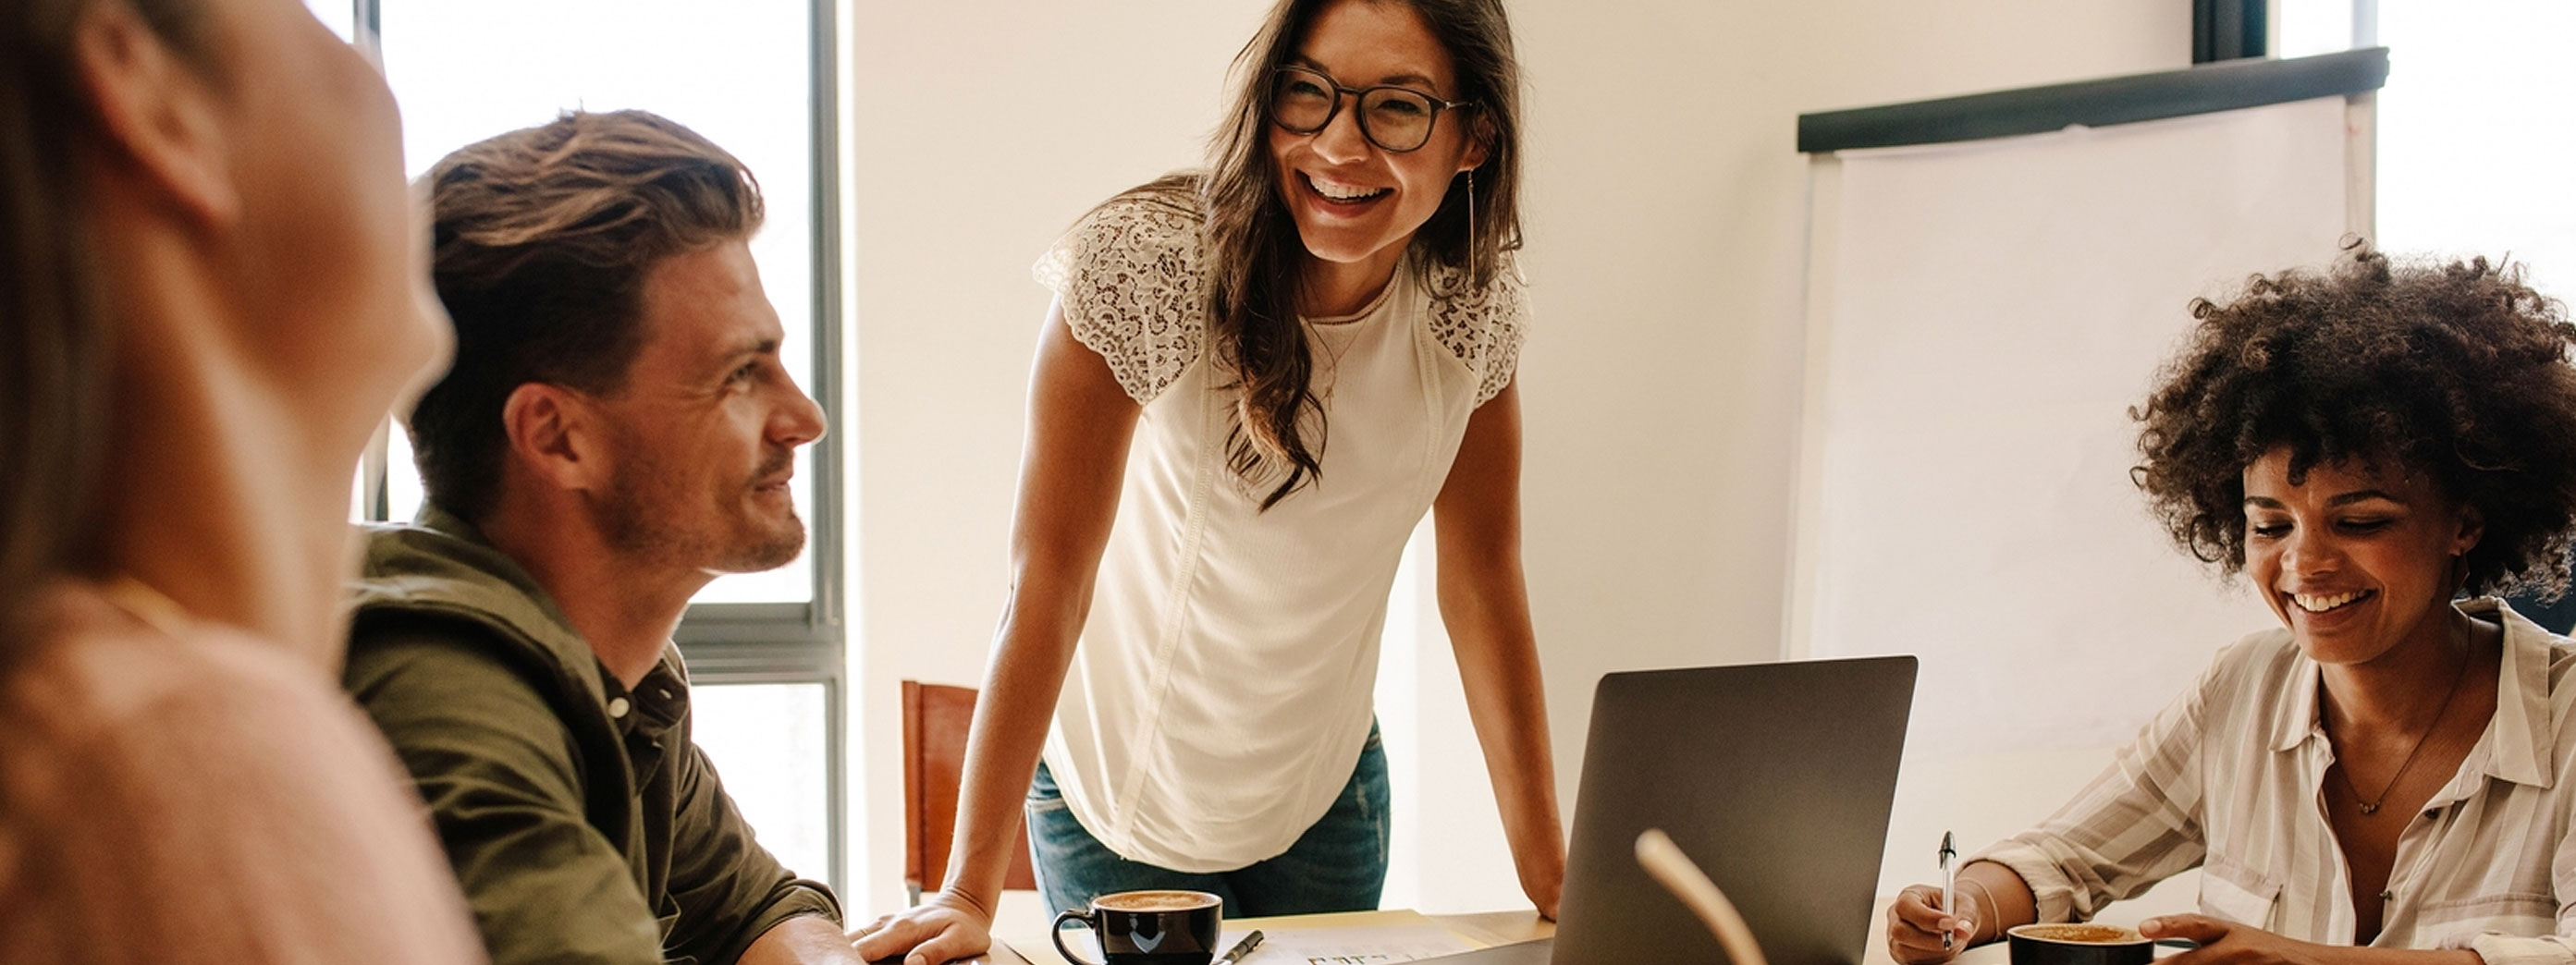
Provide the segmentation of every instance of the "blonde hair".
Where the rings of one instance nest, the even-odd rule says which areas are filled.
[[[101,135],[75,79],[74,32],[94,0],[12,0],[0,6],[0,322],[0,476],[0,670],[10,662],[18,634],[12,631],[36,586],[49,577],[104,565],[83,555],[95,552],[110,429],[109,373],[118,325],[102,308],[100,294],[110,283],[94,241],[85,204],[87,145]],[[190,0],[122,0],[185,64],[220,79],[202,34],[198,5]]]

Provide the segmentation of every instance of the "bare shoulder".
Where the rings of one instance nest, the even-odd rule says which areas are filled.
[[[78,593],[51,599],[44,631],[0,687],[0,723],[13,737],[0,755],[0,899],[25,914],[6,929],[63,932],[86,943],[111,933],[113,949],[88,948],[92,960],[479,962],[480,949],[421,809],[381,741],[321,670],[276,647],[218,628],[194,624],[166,634]]]

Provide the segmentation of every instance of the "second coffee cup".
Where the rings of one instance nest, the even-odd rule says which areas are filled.
[[[2111,925],[2084,923],[2023,924],[2008,930],[2011,965],[2149,965],[2155,957],[2154,943],[2133,929]]]
[[[1057,916],[1052,934],[1057,949],[1068,961],[1082,965],[1207,965],[1213,960],[1222,927],[1222,899],[1210,893],[1179,890],[1119,892],[1094,898],[1088,910],[1066,910]],[[1076,953],[1065,941],[1063,928],[1070,923],[1081,923],[1096,935],[1107,962],[1092,962]]]

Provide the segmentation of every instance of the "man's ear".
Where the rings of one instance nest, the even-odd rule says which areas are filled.
[[[508,457],[519,461],[535,475],[561,490],[586,491],[604,487],[608,481],[607,458],[586,401],[567,389],[546,383],[530,382],[519,385],[504,402],[502,417],[508,444]]]
[[[75,28],[73,53],[79,85],[95,115],[110,153],[131,164],[141,182],[159,190],[167,203],[204,224],[224,224],[238,215],[242,201],[231,181],[218,92],[196,67],[182,59],[133,9],[120,2],[88,3]]]

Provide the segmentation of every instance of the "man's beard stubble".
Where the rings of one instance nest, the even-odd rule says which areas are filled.
[[[750,514],[746,506],[751,489],[792,465],[793,450],[783,450],[769,458],[724,502],[699,507],[699,525],[688,525],[681,516],[694,500],[657,489],[656,482],[678,478],[652,460],[629,460],[618,467],[605,498],[590,507],[603,533],[621,555],[723,573],[759,572],[784,566],[800,555],[806,540],[805,527],[791,505],[783,526],[772,528]]]

